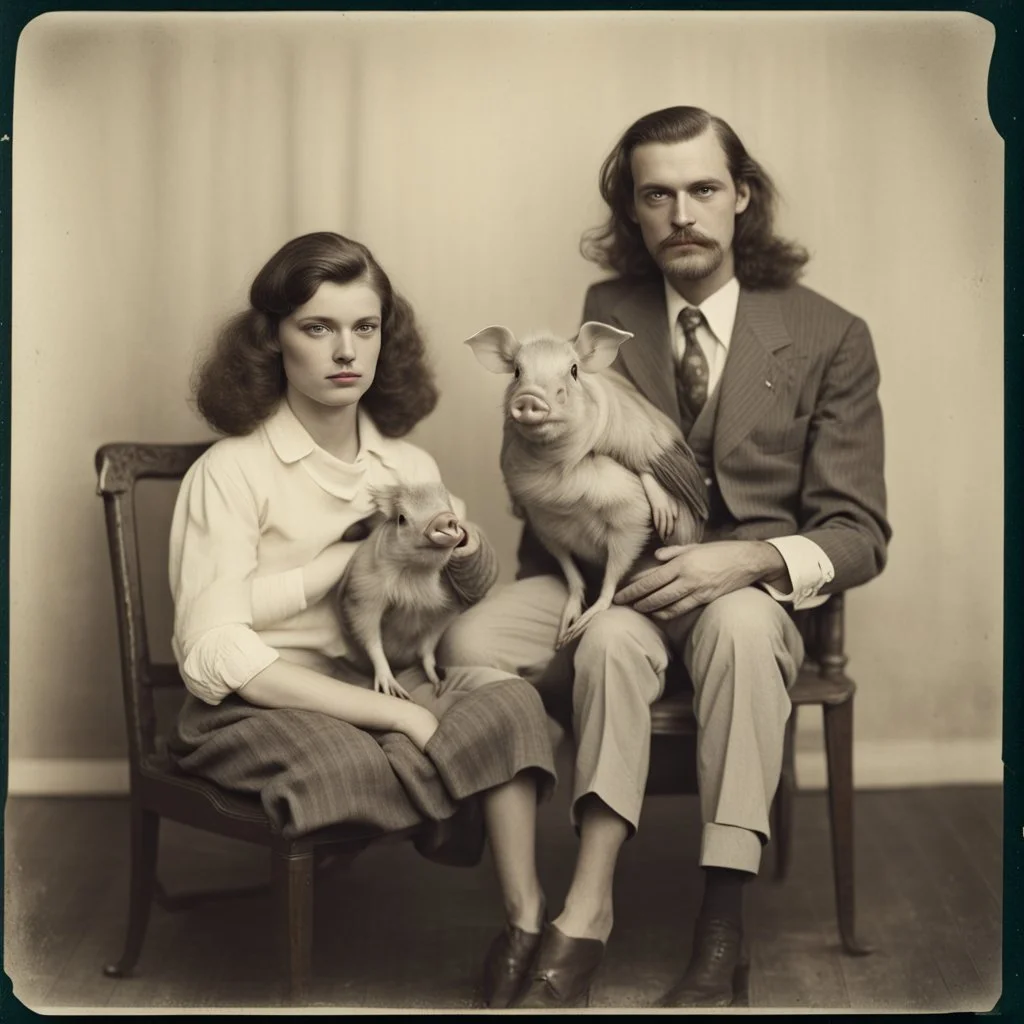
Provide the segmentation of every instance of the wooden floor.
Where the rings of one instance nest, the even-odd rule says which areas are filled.
[[[752,946],[750,1007],[944,1012],[992,1009],[1000,991],[1002,800],[998,787],[859,793],[857,863],[859,931],[876,952],[856,959],[840,953],[835,924],[826,806],[821,793],[797,796],[792,876],[782,884],[770,881],[772,850],[766,850],[763,877],[747,889],[747,926]],[[127,895],[127,805],[123,799],[11,798],[6,811],[5,965],[17,997],[32,1009],[262,1007],[278,1005],[269,898],[263,895],[170,913],[155,907],[136,977],[108,980],[100,969],[121,952]],[[368,852],[347,873],[328,875],[318,882],[313,1003],[330,1007],[474,1010],[481,955],[501,922],[497,891],[489,861],[472,870],[435,866],[405,844]],[[699,901],[700,877],[696,862],[699,816],[693,796],[649,799],[639,834],[624,849],[616,881],[616,925],[592,1000],[593,1007],[647,1008],[676,976],[687,958],[691,923]],[[167,823],[162,834],[161,875],[168,889],[252,884],[268,877],[262,851]],[[540,866],[550,902],[556,905],[565,891],[575,849],[562,791],[541,811]]]

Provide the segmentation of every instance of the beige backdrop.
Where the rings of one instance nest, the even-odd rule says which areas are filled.
[[[989,776],[997,769],[1001,695],[1002,483],[1002,142],[988,118],[985,86],[995,33],[988,23],[966,14],[577,14],[364,15],[48,14],[27,26],[18,48],[14,129],[14,271],[10,753],[23,787],[52,758],[120,758],[125,748],[109,565],[92,461],[96,446],[111,439],[184,440],[208,436],[187,403],[189,371],[217,321],[242,303],[253,274],[279,244],[304,231],[333,228],[367,242],[418,310],[444,387],[440,408],[415,434],[498,546],[506,579],[511,575],[516,534],[497,468],[502,381],[479,368],[461,341],[489,323],[574,330],[586,285],[601,274],[577,254],[579,234],[601,216],[596,180],[599,164],[623,128],[638,115],[674,103],[700,104],[727,118],[776,178],[783,193],[782,228],[814,253],[805,282],[868,320],[881,364],[893,541],[887,573],[849,598],[849,666],[860,687],[857,705],[858,771],[862,780]],[[165,582],[151,576],[150,600],[167,609]],[[814,744],[812,720],[802,724],[802,745]]]

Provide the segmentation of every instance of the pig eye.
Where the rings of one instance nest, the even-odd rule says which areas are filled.
[[[404,514],[399,514],[398,519],[398,524],[403,526],[406,525],[407,520]]]
[[[514,379],[518,379],[520,376],[520,369],[517,365],[514,370]]]
[[[572,364],[570,372],[574,380],[578,380],[578,368],[576,364]]]

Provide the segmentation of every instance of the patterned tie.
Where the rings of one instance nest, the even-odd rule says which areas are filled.
[[[685,307],[681,311],[678,318],[685,336],[685,346],[683,354],[676,364],[676,389],[681,411],[689,416],[691,422],[697,418],[708,397],[709,368],[707,360],[696,336],[696,328],[706,322],[701,310],[691,307]]]

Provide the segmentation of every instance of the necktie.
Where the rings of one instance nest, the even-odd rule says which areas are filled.
[[[700,310],[693,307],[686,307],[681,310],[678,320],[684,332],[685,342],[684,351],[676,366],[676,388],[681,410],[693,419],[698,416],[707,399],[708,393],[709,369],[707,360],[696,336],[696,328],[704,323],[705,319]]]

